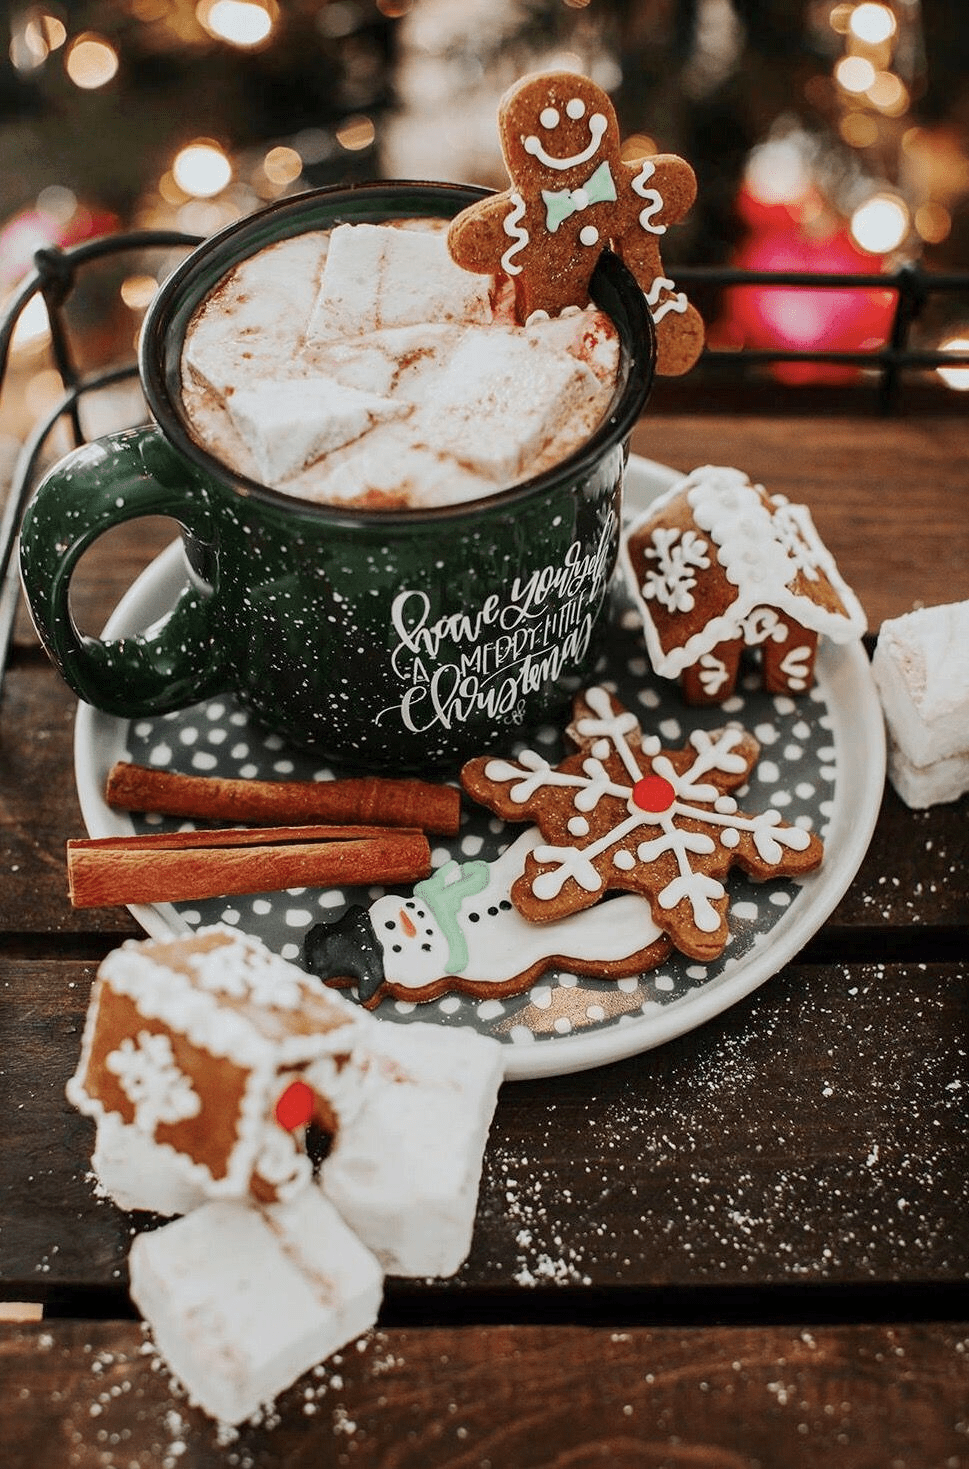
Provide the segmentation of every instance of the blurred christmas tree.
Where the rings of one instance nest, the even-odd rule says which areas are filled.
[[[969,184],[969,25],[963,0],[715,0],[75,0],[14,1],[0,55],[0,299],[29,268],[38,243],[66,243],[113,228],[167,226],[201,236],[281,195],[316,185],[382,176],[460,179],[501,186],[505,178],[497,144],[495,108],[503,89],[522,73],[555,65],[591,74],[614,98],[629,155],[672,150],[691,159],[699,178],[699,201],[664,253],[670,266],[736,261],[763,220],[763,208],[788,210],[785,228],[811,244],[841,232],[873,267],[920,255],[951,270],[965,262]],[[88,315],[95,357],[109,352],[114,323],[127,344],[153,286],[152,269],[122,282],[124,310],[99,298]]]

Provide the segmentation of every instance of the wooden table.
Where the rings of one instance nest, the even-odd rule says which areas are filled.
[[[88,1168],[93,1129],[63,1099],[97,960],[136,928],[126,911],[72,912],[65,895],[64,841],[83,832],[71,768],[74,703],[22,622],[0,707],[0,963],[3,981],[0,1292],[12,1305],[0,1327],[2,1464],[12,1466],[361,1466],[723,1467],[969,1466],[969,1174],[966,1151],[969,918],[968,800],[914,814],[887,790],[868,857],[835,914],[803,954],[746,1000],[698,1030],[642,1056],[566,1078],[506,1085],[487,1146],[473,1252],[452,1282],[389,1282],[378,1328],[283,1395],[272,1423],[243,1429],[227,1443],[155,1367],[125,1290],[132,1221],[97,1196]],[[706,461],[739,465],[773,489],[807,502],[873,626],[916,605],[969,598],[969,430],[959,416],[755,416],[664,408],[660,401],[636,434],[637,450],[684,470]],[[81,623],[94,630],[172,528],[145,522],[92,553],[77,600]]]

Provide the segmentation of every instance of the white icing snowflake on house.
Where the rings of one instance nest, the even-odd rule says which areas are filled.
[[[298,1007],[303,991],[292,967],[271,951],[246,950],[243,960],[232,963],[227,962],[224,954],[218,950],[193,955],[189,961],[198,984],[203,989],[215,995],[225,995],[257,1006],[290,1011]]]
[[[696,571],[709,568],[708,543],[691,530],[681,532],[677,529],[660,528],[654,533],[652,546],[646,550],[646,557],[657,565],[646,572],[642,586],[642,593],[647,598],[654,598],[669,610],[682,612],[692,610],[696,602],[692,594],[696,584]]]
[[[650,901],[654,919],[684,951],[704,958],[721,950],[727,939],[725,875],[735,863],[757,879],[809,870],[821,861],[821,843],[806,829],[785,824],[774,807],[752,816],[742,812],[731,792],[744,784],[760,752],[756,739],[738,727],[692,732],[685,750],[663,750],[659,738],[642,735],[637,718],[598,686],[581,696],[569,735],[581,751],[554,766],[534,751],[526,751],[515,761],[487,757],[471,762],[461,777],[470,793],[506,818],[537,821],[545,841],[529,856],[523,876],[512,890],[513,900],[526,917],[539,919],[588,906],[614,887],[639,892]]]
[[[117,1077],[122,1090],[134,1107],[134,1126],[149,1136],[153,1135],[159,1123],[173,1124],[196,1116],[201,1109],[201,1099],[192,1084],[191,1078],[182,1071],[176,1060],[170,1037],[166,1034],[141,1030],[135,1038],[125,1037],[117,1048],[108,1054],[105,1065]]]

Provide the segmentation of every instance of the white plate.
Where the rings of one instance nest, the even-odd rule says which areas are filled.
[[[762,737],[763,751],[746,805],[783,804],[785,820],[806,820],[824,835],[827,853],[821,870],[800,882],[750,884],[743,877],[731,878],[731,943],[718,963],[699,967],[678,954],[650,974],[620,981],[588,980],[554,970],[518,998],[498,1002],[455,996],[417,1006],[385,1000],[374,1013],[393,1024],[427,1019],[445,1025],[470,1025],[505,1042],[509,1080],[563,1074],[637,1054],[701,1025],[742,999],[788,963],[827,920],[858,871],[877,819],[886,773],[882,713],[861,642],[839,648],[824,642],[817,661],[817,687],[798,701],[765,695],[751,678],[726,711]],[[128,835],[163,823],[110,809],[103,798],[107,772],[116,760],[131,759],[195,773],[303,778],[332,776],[333,770],[260,731],[230,699],[217,699],[187,711],[150,720],[122,720],[80,704],[75,727],[75,772],[83,817],[90,836]],[[303,936],[312,923],[339,915],[348,900],[369,902],[380,890],[361,895],[303,890],[194,904],[133,906],[130,912],[149,935],[166,938],[218,920],[233,923],[299,962]],[[687,710],[673,687],[652,679],[629,616],[617,616],[597,678],[612,680],[629,705],[639,700],[666,742],[680,745],[692,728],[722,723],[722,710]],[[168,610],[186,576],[181,544],[177,540],[136,580],[107,623],[104,636],[115,638],[144,630]],[[453,843],[441,842],[434,851],[436,863],[471,849],[483,856],[494,855],[519,832],[476,810]],[[633,456],[627,480],[627,506],[639,510],[679,476],[670,468]]]

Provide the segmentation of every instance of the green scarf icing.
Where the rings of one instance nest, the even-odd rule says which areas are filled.
[[[448,944],[447,973],[460,974],[467,965],[469,957],[467,942],[459,922],[459,911],[463,899],[475,896],[485,888],[489,880],[489,864],[483,860],[476,860],[460,865],[453,861],[447,863],[427,879],[416,884],[414,891],[429,907]],[[456,872],[461,874],[448,880],[449,875]]]

